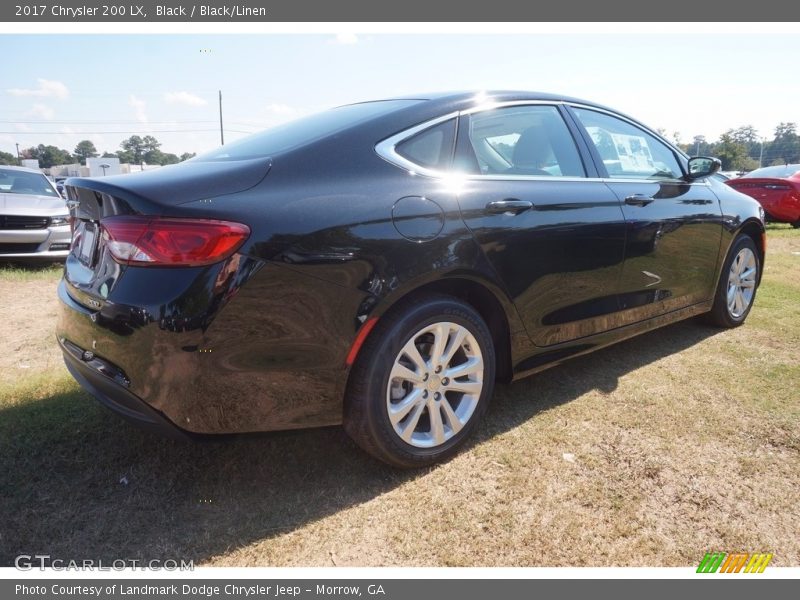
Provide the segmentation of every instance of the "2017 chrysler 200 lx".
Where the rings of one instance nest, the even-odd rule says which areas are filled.
[[[453,94],[360,103],[337,108],[247,138],[181,164],[146,173],[94,179],[70,178],[66,184],[76,220],[72,247],[59,288],[61,311],[57,334],[69,371],[100,401],[141,424],[185,435],[273,430],[341,424],[366,451],[395,466],[420,466],[445,458],[459,448],[488,407],[495,380],[511,380],[636,334],[702,313],[724,328],[742,324],[752,307],[765,253],[763,216],[756,202],[710,177],[720,166],[714,158],[689,158],[638,121],[588,102],[546,94],[502,92],[487,94]]]

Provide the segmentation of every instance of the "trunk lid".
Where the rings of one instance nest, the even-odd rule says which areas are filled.
[[[102,220],[107,217],[123,215],[151,215],[181,217],[185,214],[180,205],[237,193],[255,186],[266,176],[272,165],[268,157],[238,161],[190,161],[141,173],[94,178],[69,178],[66,183],[70,213],[74,217],[72,247],[65,263],[64,277],[68,292],[75,301],[92,310],[100,310],[113,303],[110,297],[122,278],[127,267],[115,261],[105,246],[102,229]]]

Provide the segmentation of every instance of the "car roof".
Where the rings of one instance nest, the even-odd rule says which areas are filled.
[[[0,169],[5,169],[24,172],[37,173],[43,175],[45,174],[39,169],[30,168],[26,167],[9,165],[0,165]]]
[[[564,101],[596,105],[595,103],[560,94],[520,90],[481,90],[444,91],[422,94],[416,94],[386,98],[390,100],[410,99],[451,102],[474,102],[477,98],[481,101],[541,100]]]
[[[520,90],[466,90],[462,91],[450,91],[381,98],[372,101],[391,100],[417,100],[425,104],[427,109],[443,114],[465,110],[482,105],[489,105],[496,103],[527,101],[538,101],[561,102],[581,105],[607,111],[625,118],[637,124],[654,133],[654,129],[646,125],[636,118],[614,108],[590,101],[562,94]]]
[[[480,104],[487,104],[495,102],[529,101],[542,101],[565,102],[580,104],[606,109],[622,115],[619,111],[604,106],[597,103],[566,95],[533,91],[517,90],[464,90],[460,91],[444,91],[429,93],[404,95],[377,99],[374,101],[387,100],[417,100],[443,106],[452,105],[458,105],[460,110]]]

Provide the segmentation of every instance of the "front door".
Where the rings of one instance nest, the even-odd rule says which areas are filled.
[[[632,323],[711,299],[715,289],[715,275],[722,234],[722,222],[719,202],[706,181],[689,182],[685,179],[682,161],[668,145],[632,123],[604,112],[581,108],[571,108],[572,113],[583,127],[586,139],[592,144],[599,170],[606,170],[607,184],[621,202],[627,228],[626,256],[620,280],[619,295],[624,323]]]
[[[568,125],[559,107],[545,104],[525,104],[480,111],[459,119],[455,170],[464,174],[464,184],[458,198],[464,219],[513,299],[535,345],[548,346],[601,332],[616,327],[614,315],[619,309],[617,288],[624,257],[625,225],[620,202],[611,189],[598,179],[587,150],[574,125]]]

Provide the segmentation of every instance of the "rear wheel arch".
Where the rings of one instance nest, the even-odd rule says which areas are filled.
[[[380,314],[379,318],[383,318],[419,297],[433,294],[448,296],[470,305],[483,319],[490,331],[495,351],[496,363],[496,379],[505,382],[510,381],[513,374],[511,348],[511,328],[509,322],[509,316],[500,299],[485,285],[475,280],[462,277],[451,277],[420,285],[396,297]],[[375,333],[369,332],[364,341]]]
[[[472,305],[449,294],[428,292],[408,295],[383,314],[364,344],[363,352],[354,362],[344,399],[343,424],[345,430],[356,443],[373,456],[393,466],[404,468],[426,466],[450,457],[464,444],[487,410],[494,389],[496,360],[492,335],[484,319]]]

